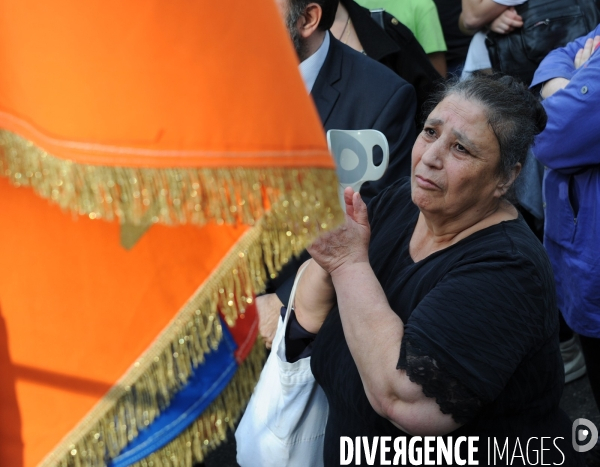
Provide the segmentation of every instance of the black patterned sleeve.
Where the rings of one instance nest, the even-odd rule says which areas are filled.
[[[447,274],[425,297],[413,311],[405,327],[398,368],[406,371],[410,379],[422,386],[425,395],[435,398],[443,413],[451,414],[458,423],[466,423],[478,414],[481,409],[495,400],[524,358],[539,349],[552,331],[548,314],[555,310],[552,287],[543,286],[533,265],[517,255],[510,257],[489,257],[483,262],[474,262],[459,266]]]

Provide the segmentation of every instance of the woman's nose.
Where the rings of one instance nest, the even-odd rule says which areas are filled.
[[[438,169],[442,167],[443,163],[442,145],[441,145],[439,140],[438,140],[428,146],[423,154],[421,159],[423,163],[431,167]]]

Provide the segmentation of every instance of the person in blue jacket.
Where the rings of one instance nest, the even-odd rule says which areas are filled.
[[[600,408],[600,49],[600,24],[594,31],[552,52],[543,60],[534,76],[532,87],[541,86],[541,94],[548,119],[545,130],[537,136],[534,148],[535,157],[546,166],[544,181],[545,213],[545,227],[544,244],[549,254],[556,280],[558,305],[568,325],[579,334],[595,402]],[[597,445],[592,455],[600,466],[600,449]]]

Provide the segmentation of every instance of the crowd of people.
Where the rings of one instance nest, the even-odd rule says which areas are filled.
[[[600,249],[595,242],[600,235],[600,160],[593,98],[600,89],[600,26],[588,35],[550,51],[541,62],[531,82],[494,72],[486,46],[486,33],[514,34],[526,26],[518,8],[528,0],[276,0],[300,61],[299,70],[325,129],[378,129],[388,138],[391,165],[382,179],[364,184],[359,193],[345,190],[346,225],[318,240],[305,254],[290,263],[257,301],[262,335],[269,347],[285,308],[299,265],[306,263],[286,333],[286,358],[290,363],[310,356],[313,374],[326,395],[329,407],[323,457],[325,466],[340,465],[339,437],[421,435],[483,436],[510,439],[538,437],[563,438],[545,460],[556,465],[600,465],[598,446],[584,458],[571,447],[571,419],[558,407],[564,383],[588,373],[594,397],[600,407]]]

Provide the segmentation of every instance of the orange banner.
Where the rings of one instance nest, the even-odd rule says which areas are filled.
[[[332,168],[318,119],[297,70],[297,61],[273,0],[246,2],[224,0],[219,2],[171,1],[57,0],[50,3],[30,0],[2,0],[0,22],[0,127],[15,131],[57,157],[89,164],[152,167],[252,167],[275,166],[298,167],[316,166]]]
[[[235,357],[248,356],[224,391],[186,431],[153,457],[164,465],[190,466],[221,442],[250,395],[264,355],[260,341],[251,352],[246,344],[256,333],[256,313],[247,313],[254,297],[290,257],[341,220],[334,167],[315,110],[298,73],[296,57],[273,0],[202,2],[185,0],[75,1],[0,0],[0,266],[0,390],[0,465],[4,467],[57,466],[89,467],[107,464],[158,417],[221,341],[227,326],[240,346]]]

